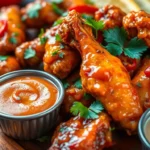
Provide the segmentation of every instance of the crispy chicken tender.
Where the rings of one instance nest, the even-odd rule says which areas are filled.
[[[48,149],[51,150],[61,150],[65,149],[70,150],[101,150],[112,145],[112,141],[110,127],[109,118],[105,113],[101,113],[97,119],[93,120],[87,120],[77,117],[72,118],[68,121],[59,125],[56,130],[52,139],[52,146]]]
[[[63,41],[67,43],[70,38],[74,39],[74,43],[70,43],[70,45],[74,45],[80,51],[82,58],[82,63],[80,73],[82,81],[82,85],[84,90],[92,95],[97,99],[101,101],[107,111],[112,117],[115,121],[120,123],[122,127],[126,129],[130,133],[129,131],[136,131],[139,119],[142,114],[142,109],[136,89],[132,86],[129,74],[121,62],[118,58],[113,56],[105,49],[96,42],[94,38],[91,34],[91,29],[89,26],[85,25],[79,14],[74,11],[70,11],[68,15],[64,20],[64,21],[60,27],[60,31],[59,32],[61,36]]]
[[[51,3],[44,0],[37,0],[33,2],[28,4],[26,7],[21,9],[22,17],[22,18],[27,26],[30,27],[35,28],[39,28],[46,24],[50,24],[49,25],[53,24],[53,22],[60,16],[54,12],[53,8]],[[35,8],[34,15],[32,12]]]
[[[102,20],[104,22],[105,28],[106,29],[117,27],[121,27],[122,25],[122,21],[123,17],[127,14],[120,9],[120,8],[113,5],[107,5],[101,8],[96,12],[95,13],[95,20],[98,20],[96,21]]]
[[[48,39],[48,40],[45,47],[46,51],[44,55],[44,69],[45,71],[53,74],[59,78],[62,79],[66,78],[75,67],[78,66],[78,65],[80,61],[80,56],[77,50],[74,49],[69,47],[69,46],[64,44],[55,37],[58,36],[59,38],[58,31],[59,26],[57,26],[52,28],[51,27],[50,33]]]
[[[149,47],[150,45],[150,14],[147,13],[143,11],[141,11],[135,12],[133,11],[129,13],[123,18],[123,26],[128,33],[130,38],[137,36],[139,38],[143,39]]]
[[[7,6],[9,7],[5,7],[1,8],[0,13],[0,20],[5,20],[6,22],[6,30],[4,34],[0,38],[0,55],[3,55],[8,54],[12,52],[14,52],[15,48],[23,42],[25,41],[25,38],[24,27],[21,21],[21,16],[20,12],[19,7],[15,6]]]
[[[150,78],[146,76],[144,72],[150,65],[150,59],[149,57],[145,57],[142,63],[142,65],[139,69],[137,73],[133,79],[132,82],[133,86],[134,85],[138,92],[140,99],[141,105],[143,106],[144,110],[147,110],[145,109],[150,108]]]
[[[9,72],[17,70],[21,69],[20,68],[20,66],[17,60],[14,56],[9,56],[5,59],[7,60],[0,60],[0,75],[2,75]]]
[[[39,37],[31,41],[27,42],[24,43],[17,47],[15,51],[15,54],[20,64],[23,68],[37,68],[41,62],[42,62],[45,51],[45,45],[47,37],[47,34],[49,34],[49,30],[48,30],[41,36],[43,37]],[[26,53],[30,53],[31,54],[30,57],[27,58],[26,55]],[[41,39],[44,38],[45,38],[45,42],[43,43],[41,43]]]

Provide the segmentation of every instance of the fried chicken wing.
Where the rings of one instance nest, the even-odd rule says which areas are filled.
[[[142,39],[145,40],[146,43],[149,47],[150,45],[150,30],[149,32],[150,28],[150,14],[147,13],[143,11],[140,11],[136,12],[133,11],[129,13],[123,18],[123,26],[128,33],[130,38],[137,36],[137,37]]]
[[[86,120],[78,117],[72,118],[68,121],[59,125],[56,130],[53,137],[52,142],[52,146],[48,149],[51,150],[61,150],[65,149],[70,150],[101,150],[112,145],[111,133],[110,128],[109,118],[106,114],[102,113],[101,113],[97,119],[93,120]]]
[[[107,111],[112,117],[115,121],[119,122],[122,126],[124,128],[128,131],[135,131],[137,128],[138,121],[142,113],[142,108],[140,104],[138,95],[136,89],[132,86],[129,74],[121,62],[118,58],[113,56],[105,49],[97,43],[91,33],[91,29],[89,26],[85,25],[79,14],[72,10],[64,20],[60,27],[59,33],[65,43],[70,42],[70,45],[74,45],[80,52],[82,57],[82,63],[80,73],[82,81],[82,85],[84,90],[92,95],[97,99],[99,99],[104,106]]]
[[[106,29],[117,27],[121,27],[122,25],[122,20],[125,15],[126,15],[120,8],[113,5],[107,5],[101,8],[96,12],[95,13],[95,18],[97,21],[102,20],[104,22],[105,28]]]
[[[59,78],[62,79],[66,78],[69,74],[80,62],[80,56],[77,50],[74,49],[69,47],[68,45],[64,44],[58,39],[56,38],[59,38],[59,35],[57,34],[59,26],[58,26],[51,28],[51,29],[48,40],[45,47],[46,51],[44,55],[44,69],[45,71],[53,74]]]
[[[5,7],[1,8],[0,13],[0,23],[2,30],[0,34],[0,54],[3,55],[8,54],[12,52],[14,52],[15,48],[23,42],[25,41],[25,36],[24,29],[23,25],[21,21],[21,16],[20,12],[19,7],[15,6],[7,6],[9,7]],[[3,35],[2,33],[3,32]]]
[[[19,46],[16,48],[15,53],[16,56],[20,64],[23,68],[37,68],[41,62],[42,62],[45,51],[45,45],[47,38],[47,36],[45,35],[49,34],[49,30],[47,30],[45,34],[42,35],[42,37],[39,37],[31,41],[23,43]],[[45,39],[45,41],[40,41],[43,39]]]
[[[0,75],[2,75],[9,72],[17,70],[21,69],[20,68],[20,66],[17,60],[14,56],[2,56],[6,58],[2,60],[0,60]]]
[[[144,72],[150,65],[150,59],[149,57],[145,57],[142,63],[142,65],[139,69],[137,73],[133,79],[132,82],[133,84],[137,90],[140,98],[141,105],[143,106],[144,110],[147,110],[145,109],[150,108],[150,78],[146,76]]]
[[[47,1],[43,0],[37,0],[33,2],[28,4],[24,9],[23,7],[21,11],[22,13],[22,18],[24,21],[24,22],[28,27],[37,28],[44,27],[42,26],[46,24],[50,25],[54,23],[53,22],[60,16],[57,14],[56,14],[51,3]]]

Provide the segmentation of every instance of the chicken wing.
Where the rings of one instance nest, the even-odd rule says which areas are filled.
[[[133,84],[137,90],[140,98],[141,105],[143,106],[144,110],[147,110],[145,109],[150,108],[150,78],[146,76],[144,72],[150,65],[150,59],[149,57],[145,57],[142,63],[142,65],[139,69],[137,73],[133,79],[132,82]]]
[[[62,149],[71,150],[101,150],[112,145],[111,132],[110,127],[109,118],[105,113],[101,113],[97,119],[93,120],[86,120],[78,117],[72,118],[68,121],[59,125],[56,130],[53,137],[52,142],[52,146],[48,149],[51,150],[64,150]]]
[[[62,43],[61,40],[60,38],[59,40],[58,30],[59,26],[58,26],[51,28],[50,33],[48,37],[48,40],[45,47],[46,50],[44,56],[44,69],[45,71],[53,74],[59,78],[62,79],[66,78],[69,74],[75,67],[79,65],[80,61],[80,56],[78,52],[78,51],[73,48],[71,48],[67,45]]]
[[[1,56],[0,58],[4,57],[2,58],[4,59],[0,59],[0,76],[4,74],[12,71],[19,70],[20,68],[20,66],[16,58],[12,56]]]
[[[3,55],[13,52],[14,52],[15,48],[23,42],[25,41],[25,36],[24,29],[23,25],[21,21],[21,16],[19,8],[16,6],[8,6],[10,7],[5,7],[1,8],[0,13],[0,24],[3,31],[1,31],[0,40],[0,54]],[[3,34],[1,33],[4,32]]]
[[[59,33],[61,36],[63,41],[67,43],[69,40],[70,45],[74,45],[80,52],[82,57],[82,63],[80,73],[82,81],[82,85],[84,90],[92,95],[97,99],[99,99],[104,106],[107,111],[112,117],[115,121],[119,122],[122,126],[124,128],[128,131],[135,131],[137,128],[138,121],[142,113],[142,108],[140,104],[138,95],[136,89],[132,86],[129,74],[121,62],[118,58],[113,56],[105,49],[97,43],[91,33],[91,29],[89,26],[85,25],[79,14],[72,10],[64,20],[60,27]]]
[[[141,11],[135,12],[133,11],[129,13],[123,18],[123,26],[128,33],[130,38],[137,36],[137,37],[142,39],[146,42],[149,47],[150,45],[150,30],[149,32],[150,28],[150,14],[147,13],[143,11]]]
[[[125,15],[126,15],[120,8],[113,5],[107,5],[101,8],[96,12],[95,13],[95,18],[98,22],[98,20],[102,20],[104,22],[105,28],[106,29],[113,28],[117,26],[117,27],[121,27],[122,25],[122,20]]]
[[[22,17],[22,19],[24,22],[28,27],[37,28],[43,27],[46,24],[51,25],[59,16],[53,9],[53,7],[51,3],[44,0],[37,0],[33,2],[28,4],[26,7],[21,9]]]

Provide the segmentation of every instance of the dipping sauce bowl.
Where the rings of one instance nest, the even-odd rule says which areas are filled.
[[[142,145],[142,150],[150,150],[150,109],[149,109],[146,111],[145,112],[142,116],[139,122],[138,129],[139,138],[140,138]]]
[[[2,76],[0,76],[0,92],[1,90],[0,97],[0,130],[7,135],[16,139],[23,140],[29,140],[38,138],[49,131],[56,123],[59,116],[59,109],[64,97],[64,89],[62,84],[57,78],[52,75],[42,71],[34,70],[21,70],[17,71],[11,72]],[[30,105],[30,101],[31,101],[31,105],[30,109],[34,111],[25,111],[24,106],[28,108],[28,102]],[[40,90],[38,89],[43,90],[40,94],[35,94],[34,91]],[[39,102],[36,97],[40,97],[40,99],[42,99],[41,95],[44,95],[44,99]],[[45,84],[47,88],[43,88],[43,85],[40,87],[35,87],[42,84]],[[33,79],[38,79],[39,80],[36,84],[36,81],[30,82]],[[6,89],[3,96],[3,92],[2,88],[6,88]],[[2,103],[6,101],[9,105],[10,102],[10,105],[7,109],[7,103]],[[47,90],[49,86],[50,91],[48,94]],[[29,86],[29,87],[32,82],[31,89],[27,87]],[[21,89],[18,88],[20,87],[19,83],[21,83]],[[22,113],[19,113],[15,110],[18,110]],[[24,84],[26,81],[26,79],[28,84]],[[43,102],[46,105],[42,106]],[[23,108],[19,107],[23,105]],[[35,103],[34,107],[32,104]],[[37,110],[36,106],[39,107]],[[5,100],[3,100],[4,98],[5,96]],[[16,101],[16,103],[12,102]],[[53,102],[50,101],[53,100]],[[20,111],[23,110],[23,112]],[[15,92],[16,89],[16,94]],[[8,101],[6,100],[9,99]]]

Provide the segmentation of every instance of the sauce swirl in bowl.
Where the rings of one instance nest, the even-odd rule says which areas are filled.
[[[18,116],[35,114],[43,111],[51,107],[55,104],[57,97],[58,93],[58,89],[56,88],[54,84],[53,84],[49,81],[45,79],[40,77],[30,76],[20,76],[22,77],[17,77],[9,80],[0,84],[0,110],[5,113]]]

